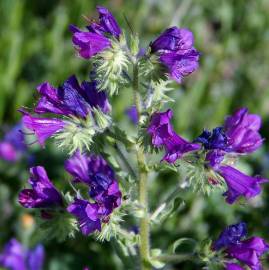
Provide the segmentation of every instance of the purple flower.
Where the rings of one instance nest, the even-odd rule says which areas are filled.
[[[261,267],[260,258],[263,254],[269,250],[269,246],[262,238],[258,237],[252,237],[248,239],[243,240],[241,239],[246,237],[246,224],[242,222],[241,223],[233,225],[228,226],[221,234],[218,239],[214,244],[214,249],[219,250],[225,248],[224,252],[228,254],[228,256],[241,262],[249,266],[253,270],[258,270],[262,269]],[[228,263],[226,269],[244,269],[235,264],[231,263],[228,268]]]
[[[232,167],[228,166],[222,166],[218,169],[220,174],[224,179],[227,184],[228,188],[228,191],[223,194],[226,196],[226,200],[229,204],[233,204],[240,196],[243,196],[248,199],[256,196],[260,194],[261,193],[261,189],[260,184],[263,183],[267,182],[268,180],[263,178],[257,177],[251,177],[246,175]]]
[[[210,150],[212,151],[208,151],[206,155],[206,161],[209,163],[210,167],[214,168],[216,170],[218,169],[222,161],[224,160],[225,152],[221,150]]]
[[[53,118],[40,118],[34,117],[29,114],[24,114],[22,121],[25,127],[33,132],[37,138],[41,146],[44,146],[45,142],[47,139],[63,129],[65,125],[65,122],[59,119]]]
[[[214,243],[214,248],[215,250],[219,250],[223,248],[227,248],[229,246],[235,244],[239,244],[242,238],[245,238],[247,234],[247,226],[245,222],[240,222],[240,223],[232,225],[229,226],[224,229],[218,238]]]
[[[240,265],[233,263],[227,263],[226,266],[226,270],[243,270],[245,269],[240,266]]]
[[[79,56],[85,59],[89,59],[93,56],[110,47],[111,45],[110,40],[104,36],[95,33],[80,31],[80,30],[73,33],[73,37],[72,39],[73,43],[79,54]],[[70,31],[72,31],[72,29],[70,26]]]
[[[27,256],[27,261],[28,269],[31,270],[42,270],[44,262],[45,255],[44,251],[44,247],[41,245],[37,245],[35,249],[28,251]]]
[[[119,207],[121,203],[121,199],[122,195],[120,190],[113,170],[101,156],[90,155],[92,156],[83,155],[78,152],[67,161],[64,168],[74,177],[74,182],[81,182],[85,184],[89,187],[89,197],[96,202],[92,204],[84,200],[77,200],[68,207],[68,211],[77,217],[83,234],[89,234],[97,229],[100,230],[101,222],[108,222],[109,216],[115,208]]]
[[[173,115],[172,109],[171,111],[170,109],[165,112],[156,112],[152,115],[151,120],[149,126],[147,130],[149,135],[151,135],[152,140],[152,144],[157,147],[164,147],[166,151],[166,155],[162,159],[170,163],[174,163],[177,159],[181,158],[183,154],[191,151],[200,150],[200,144],[191,143],[187,141],[178,135],[173,129],[172,125],[170,121]]]
[[[160,55],[160,60],[167,68],[171,78],[181,84],[183,78],[198,69],[199,65],[198,61],[200,55],[198,51],[193,47],[194,39],[192,32],[187,29],[181,29],[176,27],[172,27],[164,31],[155,41],[150,44],[151,52]]]
[[[249,114],[247,108],[241,108],[236,111],[232,116],[227,117],[225,124],[225,132],[227,136],[228,140],[228,144],[231,149],[231,151],[239,153],[249,153],[253,152],[259,148],[262,144],[263,140],[260,134],[259,135],[259,130],[261,126],[261,118],[259,115]]]
[[[94,81],[89,82],[84,80],[80,86],[77,78],[73,75],[66,80],[58,89],[53,88],[50,84],[46,82],[40,85],[39,85],[37,89],[41,96],[38,104],[35,109],[35,112],[39,114],[49,113],[58,114],[56,115],[74,116],[82,118],[86,118],[91,111],[92,108],[100,108],[104,113],[108,113],[110,110],[110,105],[107,98],[105,91],[98,91],[96,82]]]
[[[12,270],[42,270],[44,262],[44,249],[42,245],[38,245],[35,249],[31,250],[28,250],[21,245],[16,239],[11,239],[6,245],[3,252],[0,255],[0,266]]]
[[[70,204],[67,209],[68,212],[75,216],[78,220],[79,226],[81,230],[84,235],[88,235],[97,230],[101,232],[101,223],[98,204],[94,203],[89,203],[88,201],[79,199],[75,199],[74,203]]]
[[[76,154],[66,161],[65,166],[66,171],[67,171],[74,177],[74,181],[77,182],[82,182],[88,185],[90,185],[94,180],[95,175],[98,174],[102,174],[112,179],[115,179],[115,175],[113,170],[101,156],[92,155],[88,156],[89,155],[82,154],[78,151],[77,150]]]
[[[155,41],[150,44],[151,50],[153,53],[156,52],[170,52],[174,51],[174,52],[190,50],[193,47],[194,39],[192,32],[190,30],[182,28],[182,29],[175,27],[171,27],[164,31]]]
[[[107,8],[101,6],[97,6],[97,9],[99,13],[99,24],[104,30],[104,32],[108,33],[117,38],[119,38],[120,34],[121,34],[121,30],[117,22],[113,16],[109,11]]]
[[[171,123],[170,122],[171,118],[173,117],[173,113],[171,109],[169,109],[165,112],[156,112],[152,115],[151,120],[149,126],[147,130],[148,132],[152,137],[152,144],[157,147],[161,147],[165,144],[165,140],[171,136],[173,136],[173,128]]]
[[[226,150],[227,148],[227,138],[225,133],[223,127],[217,127],[212,130],[212,132],[208,131],[209,130],[204,130],[201,135],[197,137],[194,141],[195,142],[201,143],[204,147],[205,149],[210,150],[215,149],[222,150]]]
[[[47,82],[41,84],[36,88],[41,96],[39,101],[35,109],[35,113],[40,114],[48,114],[46,113],[54,114],[58,116],[67,116],[72,118],[75,117],[84,120],[90,115],[93,115],[93,108],[100,109],[104,113],[110,112],[111,108],[105,92],[103,91],[98,91],[97,86],[95,81],[90,81],[92,82],[85,81],[80,85],[76,77],[71,75],[60,87],[56,89]],[[28,112],[21,110],[23,114],[23,124],[35,134],[40,144],[44,146],[46,139],[61,131],[69,124],[68,119],[63,120],[56,118],[40,118],[31,116]]]
[[[126,113],[129,118],[132,122],[133,124],[137,125],[139,120],[138,117],[138,113],[135,105],[132,106],[126,109],[125,113]]]
[[[20,124],[15,125],[11,130],[6,133],[2,141],[0,141],[0,158],[5,160],[9,162],[16,162],[22,155],[26,150],[26,146],[23,133],[21,132],[22,126],[21,122]]]
[[[6,161],[10,162],[14,162],[18,160],[18,154],[16,150],[12,144],[4,141],[2,142],[0,142],[0,158]]]
[[[62,206],[63,204],[62,198],[60,194],[51,182],[48,177],[45,169],[41,166],[37,166],[30,169],[30,173],[31,175],[28,181],[32,188],[33,189],[24,189],[20,192],[19,197],[19,202],[23,207],[28,208],[50,208]]]
[[[200,145],[198,144],[192,143],[187,141],[178,135],[174,132],[173,135],[165,139],[165,145],[166,153],[163,159],[169,163],[174,163],[176,160],[181,158],[183,154],[188,153],[186,152],[196,151],[200,149]]]
[[[240,244],[234,245],[229,246],[226,252],[229,256],[238,260],[243,263],[244,263],[249,266],[251,270],[260,270],[261,268],[260,257],[269,250],[269,246],[262,238],[258,237],[252,237],[250,238],[240,242]]]
[[[168,70],[170,77],[178,83],[182,83],[183,78],[188,75],[192,73],[199,68],[199,58],[200,54],[197,50],[193,49],[193,50],[185,52],[184,54],[177,53],[171,52],[173,53],[166,53],[161,55],[160,58],[161,62],[168,68]]]
[[[99,23],[94,22],[87,26],[88,32],[82,31],[78,28],[76,26],[70,25],[69,29],[73,34],[72,40],[74,44],[78,51],[79,55],[83,58],[88,59],[97,54],[110,47],[111,45],[110,39],[107,36],[109,35],[118,39],[121,33],[121,30],[112,14],[104,7],[98,6],[97,9],[99,13]]]

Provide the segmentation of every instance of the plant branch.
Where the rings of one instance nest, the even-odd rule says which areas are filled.
[[[143,208],[144,214],[140,221],[140,244],[139,251],[140,249],[141,269],[144,270],[150,270],[151,268],[149,261],[150,255],[150,225],[148,209],[148,190],[147,183],[148,177],[146,167],[146,161],[143,149],[138,145],[136,147],[137,162],[138,164],[139,190],[139,203]],[[138,66],[135,61],[133,64],[133,86],[134,102],[137,109],[138,114],[138,118],[140,121],[142,108],[141,107],[141,101],[139,91],[139,77]]]

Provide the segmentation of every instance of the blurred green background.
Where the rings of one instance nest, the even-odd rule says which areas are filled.
[[[226,115],[231,114],[234,109],[241,106],[247,106],[251,112],[262,115],[263,119],[262,135],[266,139],[264,147],[252,156],[245,158],[241,165],[248,173],[259,174],[269,177],[269,157],[268,153],[269,123],[269,1],[265,0],[143,0],[124,1],[120,0],[101,1],[91,0],[0,0],[0,121],[1,127],[14,124],[21,118],[17,110],[21,106],[31,107],[36,98],[35,86],[46,80],[57,86],[71,74],[75,74],[81,79],[86,79],[90,70],[87,62],[75,56],[68,25],[72,23],[82,27],[86,24],[83,16],[96,17],[95,5],[104,5],[110,9],[117,19],[120,25],[128,31],[124,16],[128,18],[132,27],[141,36],[141,45],[145,46],[168,26],[186,27],[194,31],[196,48],[202,53],[200,69],[181,85],[174,85],[175,89],[172,94],[176,101],[172,106],[174,110],[174,122],[176,130],[181,134],[191,138],[198,135],[203,128],[211,128],[222,124]],[[256,199],[249,205],[227,206],[219,194],[213,195],[208,198],[192,193],[188,194],[185,208],[177,215],[165,222],[161,228],[153,228],[153,246],[165,249],[176,239],[182,237],[193,237],[200,241],[209,236],[216,237],[221,229],[228,224],[241,220],[248,221],[250,234],[256,234],[269,239],[269,189],[267,186],[262,197]],[[100,245],[90,238],[86,239],[78,234],[78,238],[57,245],[54,241],[46,243],[47,254],[46,267],[51,270],[80,269],[88,264],[92,270],[101,269],[124,269],[114,253],[111,244]],[[25,221],[25,211],[16,204],[16,197],[20,186],[24,186],[27,178],[27,164],[8,165],[1,162],[0,167],[0,209],[4,215],[0,222],[0,248],[12,235],[23,241],[28,242]],[[62,182],[64,156],[51,145],[46,151],[33,147],[36,158],[34,164],[41,164],[48,168],[50,178]],[[163,173],[152,185],[152,207],[158,204],[155,198],[163,197],[162,190],[170,191],[177,180],[177,175]],[[123,112],[127,105],[125,100],[131,100],[129,91],[122,91],[121,95],[113,99],[113,108],[116,119],[124,121],[125,116]],[[169,265],[164,269],[201,269],[196,264],[186,262],[176,265]]]

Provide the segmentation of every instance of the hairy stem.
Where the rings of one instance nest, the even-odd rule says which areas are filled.
[[[144,210],[144,214],[140,221],[140,244],[139,251],[140,249],[141,269],[144,270],[150,270],[151,268],[149,263],[150,251],[150,226],[148,206],[148,190],[147,183],[148,177],[146,167],[146,160],[143,149],[138,145],[136,147],[136,151],[138,167],[139,191],[139,202],[141,206],[142,206]],[[134,100],[138,115],[139,120],[140,120],[142,108],[141,107],[141,103],[139,91],[139,79],[138,68],[137,63],[134,63],[133,68],[133,86]]]

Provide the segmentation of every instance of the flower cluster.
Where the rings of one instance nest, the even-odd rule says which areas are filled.
[[[224,229],[217,240],[214,243],[213,247],[215,251],[223,250],[224,253],[227,254],[228,258],[232,260],[225,265],[227,270],[244,270],[244,268],[237,263],[235,263],[232,261],[234,259],[243,264],[248,266],[252,270],[257,270],[262,269],[260,258],[263,254],[269,251],[269,245],[262,238],[258,237],[253,237],[246,239],[245,238],[247,235],[247,231],[246,224],[243,222],[237,224],[231,225]]]
[[[167,29],[154,41],[150,43],[150,49],[151,57],[157,56],[159,60],[166,68],[170,78],[174,80],[179,83],[181,83],[183,78],[198,69],[199,65],[199,59],[200,53],[193,47],[194,41],[193,33],[187,29],[175,27],[172,27]]]
[[[13,128],[5,134],[4,138],[0,142],[0,159],[2,159],[9,162],[15,162],[19,160],[22,155],[26,152],[26,145],[24,136],[22,132],[19,131],[22,129],[22,124],[20,123],[16,125]]]
[[[111,109],[109,102],[104,91],[98,91],[97,86],[95,81],[85,81],[80,85],[76,77],[71,75],[61,86],[56,89],[47,82],[43,83],[37,87],[37,90],[41,96],[34,111],[37,115],[52,114],[56,117],[51,118],[45,117],[33,116],[24,110],[20,110],[23,114],[22,120],[25,127],[32,131],[36,136],[39,142],[43,147],[45,142],[49,137],[54,136],[58,139],[60,146],[65,146],[69,149],[71,153],[77,150],[77,149],[82,150],[85,148],[89,149],[92,138],[95,134],[102,132],[109,124],[109,113]]]
[[[65,167],[68,172],[74,177],[74,183],[83,183],[89,190],[88,194],[89,194],[91,201],[79,198],[75,198],[74,202],[68,206],[67,210],[77,218],[81,230],[84,235],[88,235],[96,230],[101,231],[101,227],[102,223],[108,223],[110,214],[112,213],[114,209],[120,206],[121,202],[121,193],[113,170],[101,156],[89,155],[91,156],[83,155],[78,152],[67,161]]]
[[[167,150],[163,160],[173,164],[187,152],[194,151],[194,157],[197,163],[203,162],[207,177],[210,183],[218,184],[220,178],[225,180],[229,191],[224,193],[227,202],[231,204],[235,202],[241,195],[248,199],[257,196],[261,191],[260,184],[269,181],[258,176],[254,177],[247,176],[230,165],[237,156],[250,153],[258,149],[262,144],[263,140],[259,132],[261,124],[261,118],[257,115],[249,114],[246,108],[238,109],[232,116],[227,117],[224,126],[213,129],[213,131],[204,130],[201,135],[196,138],[192,143],[185,140],[175,133],[170,122],[172,115],[172,111],[161,112],[157,112],[152,115],[148,129],[148,132],[152,139],[152,144],[157,147],[163,147]]]
[[[11,239],[6,245],[2,253],[0,253],[0,267],[3,267],[7,269],[14,270],[42,270],[44,262],[45,254],[43,246],[41,245],[36,246],[33,250],[29,250],[25,248],[22,244],[15,239]]]

